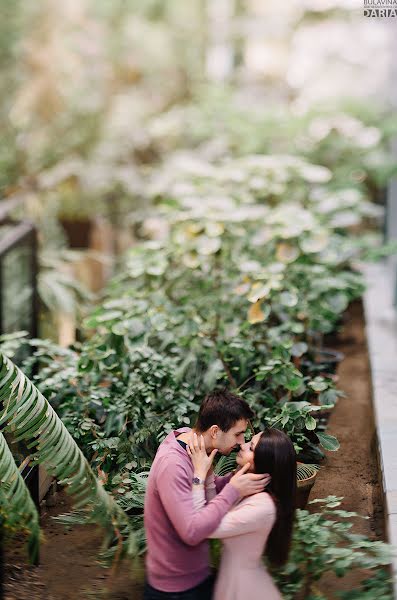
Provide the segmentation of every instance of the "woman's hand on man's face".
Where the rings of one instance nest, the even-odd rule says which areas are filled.
[[[204,437],[202,435],[198,436],[197,434],[192,432],[187,447],[187,451],[192,461],[195,475],[204,480],[212,466],[214,458],[217,452],[215,448],[208,456],[207,454],[204,441]]]

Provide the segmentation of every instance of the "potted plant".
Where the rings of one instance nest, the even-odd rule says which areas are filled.
[[[317,475],[318,471],[320,467],[315,464],[305,464],[301,462],[297,462],[297,485],[296,508],[303,509],[306,507],[311,490],[314,485]]]
[[[40,174],[37,181],[41,196],[45,203],[51,206],[64,230],[69,247],[82,249],[90,246],[91,235],[94,221],[99,215],[104,213],[104,201],[97,192],[90,191],[84,179],[84,174],[87,168],[83,160],[75,157],[67,157]]]
[[[317,513],[312,510],[297,510],[290,553],[287,564],[279,569],[275,569],[272,573],[285,600],[327,600],[322,590],[322,578],[331,573],[341,578],[353,569],[365,569],[366,576],[371,575],[372,583],[370,588],[374,595],[366,595],[362,592],[371,585],[367,581],[357,585],[361,589],[351,590],[343,598],[371,599],[378,597],[374,591],[389,589],[391,593],[381,597],[388,600],[392,600],[391,588],[387,583],[387,574],[384,567],[390,564],[392,555],[390,546],[379,541],[371,541],[366,536],[352,533],[352,518],[361,517],[356,513],[339,509],[342,499],[331,495],[327,498],[313,500],[309,505],[320,504],[321,508]],[[378,589],[374,577],[378,579]]]
[[[310,348],[300,364],[300,368],[303,373],[313,375],[320,375],[324,374],[329,375],[334,375],[340,362],[344,359],[344,355],[342,352],[326,348]]]
[[[91,244],[91,239],[95,217],[99,215],[100,209],[98,202],[83,196],[81,190],[76,186],[66,186],[62,184],[63,189],[59,199],[58,219],[61,224],[66,236],[69,248],[82,249],[89,248]]]

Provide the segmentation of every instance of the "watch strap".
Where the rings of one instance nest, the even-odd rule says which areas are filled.
[[[205,480],[198,477],[193,477],[192,480],[192,484],[195,485],[203,485],[205,484]]]

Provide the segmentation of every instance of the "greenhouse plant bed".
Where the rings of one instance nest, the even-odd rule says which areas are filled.
[[[345,358],[338,367],[339,387],[346,393],[346,397],[339,399],[329,419],[327,432],[338,436],[341,446],[337,453],[329,452],[321,467],[310,495],[309,501],[315,498],[323,498],[329,495],[344,496],[343,509],[356,512],[369,518],[356,521],[354,531],[365,535],[374,540],[385,540],[384,512],[381,483],[379,478],[376,448],[376,434],[371,394],[371,381],[362,302],[355,302],[349,308],[350,319],[345,324],[340,334],[340,344],[338,348],[345,354]],[[363,572],[355,571],[340,579],[335,576],[328,575],[323,578],[319,587],[324,593],[349,590],[363,578]],[[315,505],[310,510],[317,511]]]
[[[339,400],[333,411],[329,421],[329,433],[337,435],[341,443],[340,451],[334,453],[328,452],[310,494],[309,500],[334,495],[344,497],[343,508],[355,511],[370,518],[356,522],[355,531],[366,535],[372,539],[384,539],[383,506],[375,449],[375,433],[370,391],[371,386],[362,308],[361,302],[356,302],[349,308],[350,318],[341,333],[339,349],[347,355],[338,369],[340,387],[348,396]],[[129,565],[124,565],[110,581],[110,572],[100,566],[96,559],[101,537],[95,526],[76,526],[68,530],[51,519],[52,515],[64,513],[69,505],[69,499],[63,491],[57,495],[55,506],[47,508],[42,520],[46,542],[42,547],[40,567],[27,567],[24,551],[14,546],[7,554],[6,560],[10,577],[6,584],[6,599],[31,600],[41,599],[45,588],[47,600],[68,600],[83,593],[89,593],[112,600],[141,600],[143,572],[138,568],[133,574]],[[363,578],[363,572],[355,571],[341,579],[327,575],[321,582],[321,588],[333,597],[336,592],[349,590]],[[106,586],[110,590],[108,596],[101,596]],[[316,510],[316,505],[309,505],[309,510]],[[34,581],[34,585],[28,586],[29,580]],[[31,594],[37,587],[38,595]]]

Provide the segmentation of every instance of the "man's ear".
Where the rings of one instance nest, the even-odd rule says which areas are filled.
[[[209,429],[209,431],[211,439],[216,439],[219,429],[220,428],[216,425],[212,425]]]

